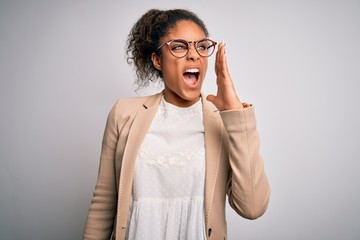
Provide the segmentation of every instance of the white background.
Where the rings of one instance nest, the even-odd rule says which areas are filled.
[[[360,1],[343,0],[253,1],[158,0],[154,1],[36,1],[0,0],[0,239],[9,239],[81,239],[86,216],[96,181],[102,137],[107,115],[116,99],[156,92],[161,89],[153,88],[135,93],[134,73],[125,61],[124,48],[128,32],[136,20],[150,8],[190,8],[205,21],[213,39],[217,41],[226,40],[229,67],[240,98],[253,103],[256,109],[259,129],[262,140],[261,150],[272,188],[270,207],[264,216],[254,221],[244,220],[228,208],[228,225],[229,239],[272,239],[276,240],[331,239],[360,239],[359,217],[360,211],[360,159],[359,146],[360,100],[359,96],[360,66]],[[216,88],[213,68],[214,58],[211,59],[204,89],[205,94],[215,92]]]

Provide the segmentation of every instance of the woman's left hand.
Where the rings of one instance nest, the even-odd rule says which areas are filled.
[[[240,101],[237,95],[233,82],[232,82],[228,68],[225,51],[226,44],[222,41],[219,45],[218,50],[216,54],[215,67],[215,71],[217,78],[216,82],[218,87],[216,96],[212,94],[208,95],[206,99],[211,102],[221,111],[225,110],[242,109],[244,105]]]

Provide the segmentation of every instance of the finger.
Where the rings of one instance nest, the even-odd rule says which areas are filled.
[[[223,67],[224,50],[224,40],[222,40],[218,46],[218,49],[216,54],[215,71],[217,75],[220,73]]]
[[[214,102],[216,97],[212,94],[211,94],[207,96],[206,99],[211,102]]]
[[[226,45],[223,39],[218,46],[217,56],[217,60],[220,60],[218,61],[222,60],[222,58],[225,53],[225,45]]]
[[[226,48],[226,44],[223,40],[219,45],[219,47],[217,55],[217,61],[216,72],[218,77],[227,78],[229,77],[227,62],[225,50]]]
[[[220,62],[222,66],[225,70],[227,69],[227,65],[226,52],[226,44],[224,41],[221,47],[220,58]]]
[[[220,59],[220,49],[222,42],[218,45],[217,53],[216,51],[215,66],[215,71],[217,75],[219,71]]]

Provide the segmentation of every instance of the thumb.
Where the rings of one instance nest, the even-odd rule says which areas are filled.
[[[211,94],[207,96],[206,99],[211,102],[214,103],[215,99],[215,96],[212,94]]]

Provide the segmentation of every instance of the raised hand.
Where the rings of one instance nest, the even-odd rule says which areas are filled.
[[[233,83],[229,72],[226,57],[226,45],[223,40],[218,46],[218,50],[216,54],[215,67],[215,72],[217,77],[216,82],[218,87],[216,96],[212,94],[207,96],[207,100],[211,102],[221,111],[225,110],[242,109],[243,107],[247,107],[248,104],[244,103],[244,104],[241,103],[238,97]]]

